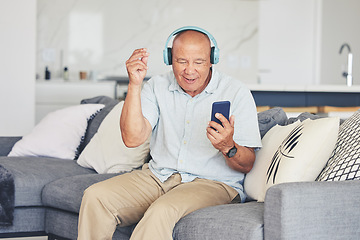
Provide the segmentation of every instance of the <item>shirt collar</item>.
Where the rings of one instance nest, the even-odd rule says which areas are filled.
[[[207,86],[204,90],[206,93],[210,94],[214,93],[214,91],[218,88],[219,82],[218,72],[213,68],[212,69],[212,74],[211,79],[208,85]]]
[[[177,81],[173,72],[173,71],[170,72],[170,76],[171,84],[169,86],[169,91],[176,91],[176,90],[180,92],[183,91],[177,82]]]

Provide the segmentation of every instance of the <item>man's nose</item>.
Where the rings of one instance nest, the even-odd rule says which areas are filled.
[[[188,64],[187,65],[185,69],[185,73],[187,74],[191,74],[195,72],[196,70],[195,66],[193,65],[195,64],[190,63]]]

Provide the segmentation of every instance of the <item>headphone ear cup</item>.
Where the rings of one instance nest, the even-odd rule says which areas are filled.
[[[172,65],[172,48],[167,48],[167,53],[168,61],[168,65]]]
[[[210,60],[211,64],[214,64],[214,53],[215,49],[216,48],[212,47],[211,48]]]
[[[163,60],[166,65],[171,65],[172,63],[171,48],[165,48],[163,51]]]
[[[219,52],[217,48],[213,47],[211,47],[211,51],[210,60],[211,64],[217,64],[219,61]]]

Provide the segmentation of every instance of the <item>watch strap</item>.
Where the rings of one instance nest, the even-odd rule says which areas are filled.
[[[226,154],[227,157],[230,158],[234,156],[235,156],[236,152],[237,154],[237,149],[235,144]]]

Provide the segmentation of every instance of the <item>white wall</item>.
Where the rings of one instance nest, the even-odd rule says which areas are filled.
[[[95,71],[99,77],[115,75],[126,76],[125,62],[135,49],[141,47],[147,47],[150,53],[148,75],[151,76],[169,71],[170,67],[163,63],[162,54],[166,40],[171,32],[180,27],[190,25],[198,26],[206,29],[216,38],[220,51],[220,61],[216,68],[245,82],[250,83],[256,83],[257,58],[258,1],[220,0],[188,0],[176,1],[142,0],[49,0],[38,0],[37,59],[37,72],[43,79],[45,66],[49,66],[54,79],[60,77],[59,71],[66,65],[70,70],[70,79],[79,79],[79,71]],[[63,55],[61,64],[61,52]]]
[[[316,45],[317,35],[316,31],[317,25],[317,18],[318,10],[317,8],[318,0],[269,0],[269,1],[259,1],[259,30],[258,39],[259,43],[258,54],[258,70],[259,68],[258,79],[259,83],[266,84],[308,85],[316,83],[315,74],[316,76]]]
[[[36,45],[35,41],[36,37],[36,0],[0,0],[0,31],[1,35],[0,40],[0,109],[1,113],[0,118],[0,136],[17,136],[26,134],[33,128],[35,119],[35,61]]]

